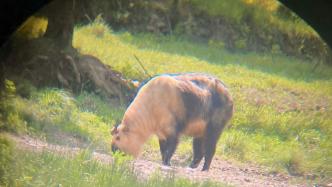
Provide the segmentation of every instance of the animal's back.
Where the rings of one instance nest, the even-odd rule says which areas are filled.
[[[163,129],[162,124],[172,124],[177,123],[175,128],[185,134],[196,137],[199,136],[203,136],[206,128],[210,121],[215,121],[227,119],[232,116],[233,104],[232,99],[224,84],[216,78],[210,75],[193,73],[188,73],[184,74],[162,75],[152,78],[144,87],[143,85],[138,96],[142,95],[149,104],[151,111],[151,115],[157,116],[160,121],[166,123],[159,123],[159,129]],[[222,123],[214,123],[215,126]]]
[[[232,116],[233,110],[233,103],[232,98],[229,93],[226,87],[220,80],[215,77],[209,75],[203,74],[198,74],[193,73],[189,74],[185,74],[176,76],[176,80],[177,79],[183,83],[180,84],[180,88],[183,102],[186,109],[186,123],[188,123],[184,132],[189,135],[194,136],[203,136],[208,125],[213,126],[208,128],[223,129],[225,124],[224,121],[228,121]]]

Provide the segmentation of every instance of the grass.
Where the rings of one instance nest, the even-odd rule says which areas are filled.
[[[110,142],[111,136],[109,132],[110,128],[120,120],[124,111],[124,107],[118,106],[111,106],[104,102],[103,103],[100,97],[93,94],[83,93],[75,98],[75,97],[68,92],[57,89],[43,89],[32,92],[30,98],[22,98],[18,96],[13,97],[11,103],[13,111],[9,113],[7,121],[5,124],[11,124],[12,132],[21,133],[26,133],[46,139],[51,142],[64,144],[68,143],[61,135],[76,137],[83,142],[88,143],[90,147],[102,149],[106,151],[110,150]]]
[[[124,73],[129,78],[141,80],[146,77],[133,56],[137,54],[150,74],[182,72],[204,72],[212,74],[220,78],[228,85],[234,98],[236,111],[230,126],[224,133],[218,146],[218,154],[246,162],[252,162],[270,166],[272,170],[285,171],[296,174],[311,173],[319,175],[331,176],[331,160],[332,156],[331,131],[331,110],[329,106],[332,100],[332,68],[322,65],[314,70],[314,66],[308,62],[285,56],[272,54],[242,53],[231,53],[214,46],[191,42],[185,39],[174,36],[158,36],[146,34],[115,33],[101,22],[94,22],[90,26],[75,28],[74,46],[83,53],[95,55],[105,63]],[[191,153],[190,146],[183,146],[178,152],[185,154]],[[185,139],[185,144],[189,145],[189,141]]]
[[[12,171],[12,167],[11,163],[13,162],[12,154],[13,156],[13,148],[11,143],[6,137],[1,134],[0,135],[0,186],[7,185],[10,180],[10,174]]]
[[[332,177],[332,131],[331,122],[332,68],[321,64],[316,70],[312,64],[297,59],[275,54],[239,53],[230,53],[217,46],[191,42],[183,38],[145,34],[115,33],[101,21],[83,27],[76,27],[74,38],[74,46],[83,53],[94,55],[121,72],[128,78],[142,80],[147,77],[133,56],[139,57],[150,74],[182,72],[203,72],[215,75],[227,84],[235,100],[235,114],[230,125],[223,134],[218,144],[217,155],[242,162],[250,162],[267,166],[273,171],[289,172],[291,174],[311,174],[325,178]],[[110,128],[120,120],[125,110],[124,106],[112,106],[96,95],[82,92],[78,97],[59,89],[34,89],[24,98],[15,95],[16,88],[12,81],[6,80],[6,101],[1,106],[2,113],[0,129],[20,133],[25,133],[44,137],[50,141],[60,141],[53,138],[64,133],[76,137],[89,144],[91,148],[99,148],[107,152],[110,148]],[[12,179],[14,186],[27,186],[60,185],[67,186],[88,185],[107,186],[112,184],[116,186],[139,185],[156,186],[160,181],[157,176],[144,183],[139,182],[130,171],[114,171],[114,166],[105,166],[90,160],[89,154],[85,153],[75,158],[65,158],[45,153],[40,155],[16,153],[16,171],[11,171],[6,180]],[[176,154],[189,161],[191,156],[191,138],[183,138]],[[160,156],[157,139],[152,138],[145,147],[145,154]],[[182,179],[177,180],[162,180],[161,184],[167,186],[191,186],[195,184]],[[0,143],[5,147],[1,153],[7,154],[7,144],[5,140]]]
[[[226,186],[222,184],[207,182],[195,183],[185,179],[166,177],[159,178],[157,174],[152,178],[148,180],[139,180],[130,168],[127,158],[120,155],[115,156],[115,163],[110,165],[104,164],[101,163],[92,159],[92,154],[87,150],[73,157],[63,155],[61,156],[45,152],[41,153],[20,152],[18,151],[14,157],[15,161],[14,168],[15,172],[11,172],[10,181],[6,186],[83,186],[117,186],[121,187],[130,186],[166,186],[183,186],[187,187],[196,186]]]
[[[195,8],[200,10],[206,13],[211,16],[221,16],[234,23],[241,24],[246,24],[246,20],[250,17],[255,24],[259,27],[264,28],[264,30],[277,29],[284,33],[294,34],[294,36],[306,36],[317,36],[316,32],[300,18],[295,14],[291,12],[287,13],[290,15],[282,15],[279,10],[283,5],[279,2],[275,0],[240,0],[228,1],[212,0],[208,1],[200,0],[191,0],[190,2]]]
[[[138,56],[150,74],[185,72],[203,72],[215,75],[227,84],[234,98],[236,111],[230,125],[223,134],[218,144],[217,155],[227,159],[231,159],[243,162],[250,162],[267,166],[273,171],[287,172],[296,175],[308,174],[325,178],[332,178],[332,119],[331,115],[332,91],[332,68],[323,64],[317,67],[313,63],[282,55],[275,45],[276,53],[231,53],[225,50],[223,42],[195,43],[180,36],[164,36],[140,33],[134,35],[128,32],[114,33],[103,21],[96,21],[87,26],[75,28],[74,45],[82,53],[94,55],[107,64],[122,72],[127,78],[142,80],[147,77],[133,56]],[[60,89],[28,89],[17,87],[10,81],[6,79],[6,95],[1,95],[2,101],[0,107],[0,129],[16,133],[27,133],[34,136],[40,136],[57,143],[63,143],[57,135],[64,134],[75,137],[88,144],[91,149],[98,148],[108,152],[110,148],[110,128],[120,121],[125,110],[125,106],[111,106],[96,94],[82,93],[78,96],[74,96],[70,93]],[[198,186],[217,186],[223,184],[207,183],[195,183],[182,179],[167,178],[161,179],[158,175],[146,181],[139,181],[133,172],[123,164],[103,165],[91,159],[91,152],[86,151],[74,157],[64,157],[47,153],[23,153],[19,151],[13,152],[11,143],[0,134],[0,186],[7,186]],[[192,0],[196,7],[213,16],[225,16],[235,23],[240,23],[250,13],[255,23],[266,29],[277,28],[286,33],[296,33],[293,35],[317,35],[312,29],[301,21],[287,20],[276,16],[279,5],[276,1],[248,0],[227,2]],[[31,39],[39,37],[45,32],[47,20],[33,16],[19,29],[17,36]],[[191,158],[191,139],[183,137],[176,154],[189,162]],[[157,138],[152,138],[144,148],[145,153],[160,158]],[[27,98],[19,97],[14,93],[23,89]],[[244,48],[245,41],[240,40],[235,44],[239,48]],[[119,162],[125,161],[119,156]],[[240,9],[244,3],[248,5]]]

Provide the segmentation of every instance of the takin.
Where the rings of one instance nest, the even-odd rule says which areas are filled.
[[[120,150],[135,157],[139,155],[142,146],[152,134],[158,136],[161,155],[163,164],[170,166],[170,160],[178,144],[179,138],[182,134],[193,137],[193,159],[190,165],[191,168],[197,168],[204,156],[204,161],[203,171],[209,170],[211,162],[216,150],[216,144],[224,128],[233,115],[233,101],[229,92],[223,83],[216,78],[205,74],[187,73],[185,74],[161,75],[152,78],[140,88],[136,96],[127,109],[120,124],[112,129],[112,151]]]

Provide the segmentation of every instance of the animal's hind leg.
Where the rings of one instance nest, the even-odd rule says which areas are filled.
[[[204,138],[194,138],[193,141],[193,160],[190,165],[189,167],[193,168],[197,168],[202,159],[204,155]]]
[[[209,170],[211,162],[216,150],[216,145],[222,130],[218,130],[213,128],[213,125],[210,125],[209,129],[208,127],[207,129],[205,137],[204,145],[205,149],[205,156],[204,154],[205,160],[204,165],[202,171],[206,171]]]
[[[170,166],[170,160],[173,155],[178,144],[178,136],[174,135],[175,136],[171,136],[167,138],[166,143],[165,155],[163,160],[163,164],[166,165]]]

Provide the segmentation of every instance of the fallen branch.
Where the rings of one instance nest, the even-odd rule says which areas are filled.
[[[149,78],[153,78],[152,77],[147,71],[140,60],[139,59],[135,54],[133,55],[143,70],[145,75],[146,74]]]

